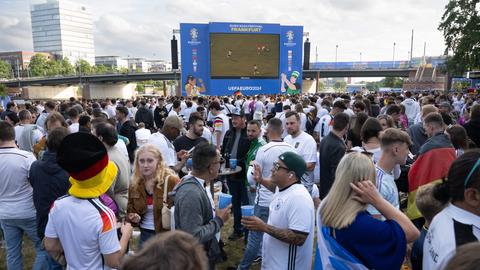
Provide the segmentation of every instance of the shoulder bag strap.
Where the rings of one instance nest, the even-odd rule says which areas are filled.
[[[167,204],[167,195],[168,185],[168,181],[171,175],[168,175],[165,180],[164,183],[164,187],[163,202],[165,204]]]

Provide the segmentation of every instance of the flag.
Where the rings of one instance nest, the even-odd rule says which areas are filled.
[[[416,160],[411,167],[408,176],[408,185],[409,191],[407,209],[407,216],[412,220],[422,217],[415,203],[417,190],[422,186],[434,182],[439,182],[447,176],[451,164],[456,158],[456,152],[449,139],[444,133],[432,136],[420,149],[420,151]]]
[[[238,90],[234,92],[234,96],[238,96],[242,95],[240,90]]]
[[[314,270],[325,270],[329,269],[342,270],[367,270],[368,268],[363,265],[360,261],[347,250],[340,245],[331,235],[331,228],[323,226],[321,221],[320,214],[320,206],[317,212],[317,240],[314,265]]]

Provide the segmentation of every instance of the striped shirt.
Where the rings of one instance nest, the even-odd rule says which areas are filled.
[[[398,190],[396,184],[394,180],[393,172],[388,173],[383,170],[380,167],[376,166],[376,185],[379,192],[385,200],[386,200],[396,208],[398,209],[400,208],[399,201],[399,195]],[[367,206],[367,211],[372,215],[381,215],[380,212],[371,205]],[[384,219],[383,215],[381,219]]]

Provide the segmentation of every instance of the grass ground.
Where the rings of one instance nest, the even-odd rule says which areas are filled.
[[[221,235],[224,242],[226,243],[225,250],[228,255],[228,260],[225,262],[217,266],[217,270],[223,270],[230,266],[236,266],[241,260],[243,256],[244,240],[243,238],[236,241],[229,241],[228,238],[232,231],[233,218],[231,218],[225,225],[222,230],[222,234]],[[34,261],[35,255],[35,251],[32,243],[29,239],[25,237],[24,240],[22,252],[24,260],[24,269],[31,269]],[[0,248],[0,270],[6,270],[6,252],[5,248]],[[136,248],[136,239],[131,239],[131,246]],[[260,265],[255,265],[249,269],[256,270],[260,269]]]

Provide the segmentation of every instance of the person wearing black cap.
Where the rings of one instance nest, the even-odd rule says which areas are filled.
[[[68,191],[69,195],[57,199],[51,206],[45,233],[45,248],[51,257],[58,258],[64,256],[69,269],[102,269],[106,266],[113,268],[119,268],[121,260],[126,251],[128,243],[132,233],[132,226],[128,223],[124,223],[121,228],[122,236],[119,242],[117,234],[115,214],[98,199],[107,191],[117,176],[118,168],[108,157],[107,150],[100,140],[93,135],[81,132],[68,135],[63,139],[57,152],[57,163],[69,174],[71,186]]]
[[[267,224],[255,216],[242,217],[242,223],[247,229],[257,231],[264,232],[263,244],[262,251],[263,249],[262,269],[285,269],[287,265],[289,269],[311,269],[314,234],[314,208],[313,201],[309,193],[300,180],[307,170],[307,166],[303,158],[294,152],[285,152],[279,156],[272,168],[271,182],[277,186],[278,190],[274,195],[269,208],[269,216]],[[259,183],[263,182],[260,165],[255,165],[254,179]]]
[[[241,223],[241,206],[249,204],[248,192],[245,184],[246,174],[246,169],[245,162],[250,145],[251,142],[248,140],[246,124],[246,118],[242,109],[235,108],[232,113],[232,128],[226,132],[223,142],[221,152],[222,156],[229,156],[230,159],[237,159],[237,163],[242,169],[242,171],[238,173],[227,176],[227,183],[229,191],[232,196],[232,201],[234,220],[234,230],[232,234],[229,238],[231,240],[235,240],[243,236],[243,229]]]

